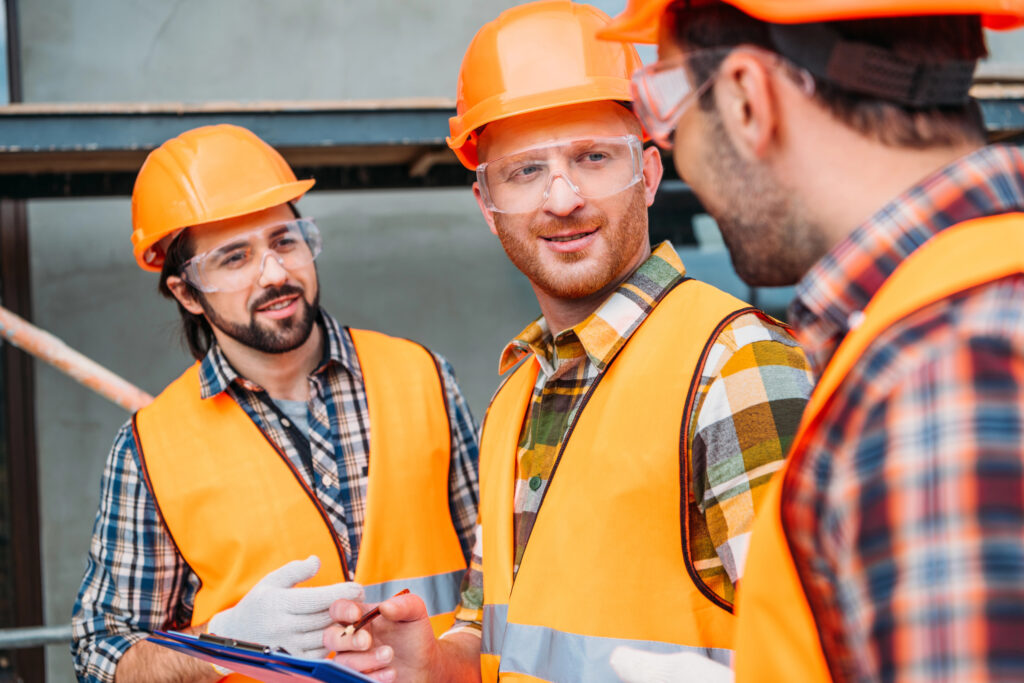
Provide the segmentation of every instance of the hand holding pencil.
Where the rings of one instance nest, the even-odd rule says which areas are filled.
[[[378,605],[361,616],[357,621],[347,625],[343,630],[343,635],[350,636],[380,615],[380,605]],[[410,589],[404,589],[391,597],[396,597],[409,593]]]
[[[397,681],[448,680],[443,678],[425,676],[424,672],[439,656],[439,646],[426,605],[420,597],[406,589],[375,606],[352,600],[337,600],[330,606],[329,613],[335,623],[323,631],[323,646],[334,653],[334,662],[361,672],[382,683]]]

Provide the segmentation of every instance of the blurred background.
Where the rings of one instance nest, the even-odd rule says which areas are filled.
[[[301,177],[316,177],[318,186],[299,204],[304,214],[318,219],[326,244],[318,262],[324,306],[342,322],[416,339],[451,360],[478,420],[498,382],[497,361],[501,347],[539,313],[527,281],[511,266],[479,215],[466,174],[444,145],[461,55],[478,28],[515,2],[498,0],[0,0],[0,303],[154,395],[191,361],[179,338],[176,308],[156,293],[157,276],[137,269],[130,252],[130,192],[135,173],[149,149],[190,127],[224,121],[247,126],[284,153]],[[99,493],[100,475],[116,429],[128,418],[127,412],[10,345],[4,345],[0,366],[0,681],[73,681],[66,626],[82,572]],[[717,230],[665,161],[669,173],[652,215],[652,240],[672,239],[691,273],[782,316],[791,290],[750,290],[735,276]],[[1024,141],[1024,35],[1017,32],[991,37],[992,58],[979,70],[977,87],[992,139]],[[621,11],[625,0],[593,2],[612,15]]]

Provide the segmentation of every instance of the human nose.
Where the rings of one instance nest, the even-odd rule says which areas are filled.
[[[548,213],[561,216],[567,216],[584,205],[584,200],[576,186],[566,174],[559,173],[551,175],[548,186],[545,192],[542,207]]]
[[[278,255],[271,250],[267,250],[262,257],[261,262],[259,275],[257,282],[261,287],[265,287],[282,284],[288,279],[289,273],[285,268],[281,259]]]

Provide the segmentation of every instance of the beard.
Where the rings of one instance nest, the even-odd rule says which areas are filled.
[[[703,192],[694,191],[717,222],[737,273],[744,282],[751,286],[782,286],[795,284],[828,249],[823,232],[804,218],[792,192],[778,182],[766,168],[753,165],[742,159],[725,130],[717,110],[709,113],[711,129],[702,163],[707,170],[715,191],[715,197],[705,197]]]
[[[199,295],[199,301],[210,324],[240,343],[257,351],[270,354],[280,354],[294,350],[306,342],[312,332],[319,308],[319,285],[313,303],[305,301],[303,289],[287,284],[266,291],[249,306],[250,319],[247,325],[224,320],[207,301],[205,296]],[[290,318],[276,321],[270,325],[261,324],[256,318],[255,312],[259,307],[277,298],[297,293],[300,306],[299,314]]]
[[[607,214],[597,209],[586,215],[574,214],[568,217],[546,216],[531,223],[524,229],[517,218],[501,214],[494,214],[496,232],[503,248],[511,261],[531,282],[534,286],[553,298],[564,299],[578,299],[591,296],[621,281],[635,258],[649,243],[646,205],[642,186],[638,185],[626,190],[631,193],[625,213],[617,224],[610,223]],[[604,238],[583,251],[567,253],[548,251],[540,243],[541,235],[579,231],[592,231],[599,228]]]

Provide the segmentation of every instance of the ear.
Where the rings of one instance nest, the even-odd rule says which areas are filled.
[[[482,197],[482,193],[478,182],[475,181],[472,186],[474,195],[483,216],[488,225],[491,232],[496,236],[497,236],[493,212],[489,209],[487,207]]]
[[[650,145],[643,152],[643,176],[642,180],[644,187],[646,205],[649,207],[653,204],[658,187],[663,176],[664,170],[660,150],[654,145]]]
[[[168,276],[167,283],[168,288],[181,305],[191,313],[198,315],[203,314],[203,309],[197,299],[191,295],[184,281],[179,276]]]
[[[724,127],[740,155],[747,160],[762,159],[767,154],[774,137],[778,123],[778,102],[772,76],[777,72],[764,62],[764,58],[754,52],[739,50],[726,57],[721,66],[714,89],[717,108]]]

